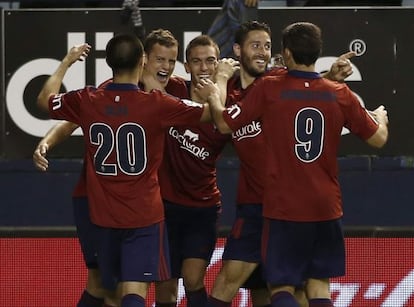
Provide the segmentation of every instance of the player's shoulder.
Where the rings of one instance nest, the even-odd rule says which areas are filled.
[[[99,83],[98,88],[104,88],[109,84],[113,82],[113,78],[109,78],[111,79],[108,79],[104,81],[100,84]]]
[[[166,91],[167,92],[177,97],[181,97],[181,98],[189,96],[188,95],[188,90],[187,81],[184,79],[180,77],[176,76],[172,76],[169,80],[169,81],[165,89]]]
[[[285,75],[266,75],[259,78],[255,80],[254,84],[255,86],[272,84],[275,83],[281,82],[286,78],[287,74],[283,74]]]
[[[256,79],[255,82],[256,83],[264,83],[275,82],[283,80],[287,75],[288,71],[286,67],[276,67],[266,71],[261,77]]]
[[[171,76],[167,85],[168,86],[178,86],[182,85],[181,86],[186,84],[186,80],[184,78],[174,75],[172,76]]]
[[[274,76],[282,76],[287,74],[288,72],[288,71],[287,67],[274,67],[268,70],[264,73],[263,77]]]
[[[345,92],[343,93],[350,91],[350,90],[347,84],[343,82],[339,82],[323,78],[322,79],[326,86],[333,88],[331,89],[337,92]]]

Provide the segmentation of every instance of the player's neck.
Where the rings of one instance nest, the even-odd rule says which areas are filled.
[[[305,66],[307,65],[293,63],[290,65],[288,65],[288,70],[292,70],[308,72],[315,72],[315,65]]]
[[[256,78],[252,76],[246,71],[242,68],[240,68],[240,77],[241,85],[242,89],[244,89],[248,87],[249,85],[253,83]]]
[[[125,73],[123,74],[115,75],[113,79],[114,84],[115,83],[132,84],[137,85],[139,81],[139,75],[137,74],[125,74]]]

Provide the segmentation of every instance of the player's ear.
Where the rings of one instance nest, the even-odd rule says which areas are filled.
[[[292,54],[290,50],[291,49],[285,48],[282,50],[282,54],[285,64],[287,64],[292,58]]]
[[[148,56],[144,51],[143,58],[143,65],[145,66],[147,64],[148,60]]]
[[[185,62],[184,65],[186,73],[190,73],[190,70],[188,62]]]
[[[233,43],[233,51],[234,55],[238,58],[240,58],[241,50],[241,46],[239,44],[235,43],[234,45]]]

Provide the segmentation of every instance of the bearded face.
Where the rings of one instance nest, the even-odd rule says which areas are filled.
[[[240,49],[240,59],[241,65],[246,72],[253,77],[257,77],[264,73],[266,70],[271,57],[271,40],[267,32],[263,31],[255,30],[248,33],[247,37]]]

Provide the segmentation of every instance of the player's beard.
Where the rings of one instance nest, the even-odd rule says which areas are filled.
[[[258,69],[256,68],[252,65],[250,64],[254,61],[254,57],[249,57],[243,54],[243,52],[241,52],[241,56],[240,59],[241,65],[246,72],[251,76],[255,78],[256,78],[262,75],[266,70],[266,68],[269,62],[269,59],[264,59],[265,63],[266,64],[264,69]]]

